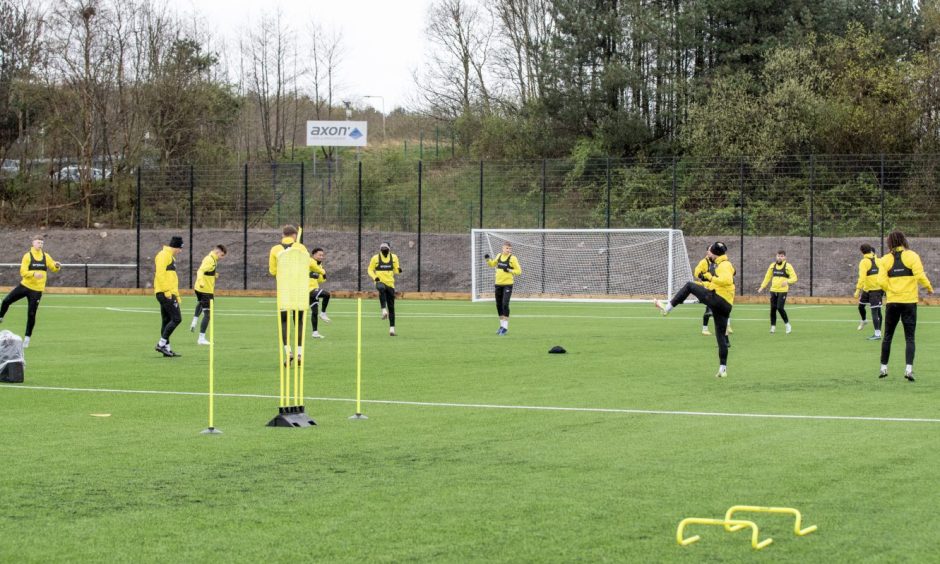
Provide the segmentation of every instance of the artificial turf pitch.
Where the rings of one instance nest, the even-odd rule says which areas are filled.
[[[326,339],[306,343],[306,405],[319,426],[308,429],[265,428],[277,408],[276,316],[271,298],[219,298],[216,305],[216,425],[224,435],[200,435],[207,424],[207,347],[197,347],[188,327],[194,300],[185,298],[183,322],[171,341],[183,357],[166,359],[153,350],[160,318],[154,298],[52,295],[43,297],[23,384],[1,386],[0,561],[390,561],[835,562],[935,561],[940,551],[940,514],[937,510],[940,458],[940,316],[935,308],[919,308],[916,384],[903,381],[903,336],[896,337],[889,379],[877,379],[879,342],[865,341],[854,306],[789,306],[794,333],[768,335],[767,306],[735,306],[729,377],[718,381],[715,338],[700,336],[701,305],[684,305],[663,319],[651,305],[514,303],[509,336],[499,337],[492,303],[398,301],[398,337],[390,338],[374,301],[363,302],[363,421],[348,420],[355,411],[355,300],[332,300],[328,311],[333,323],[319,326]],[[677,546],[674,529],[683,517],[720,517],[733,504],[796,506],[819,531],[799,539],[786,516],[749,515],[775,543],[760,552],[752,551],[747,534],[692,526],[703,539],[690,547]],[[22,332],[26,305],[16,304],[0,328]],[[557,343],[570,351],[564,355],[546,354]]]

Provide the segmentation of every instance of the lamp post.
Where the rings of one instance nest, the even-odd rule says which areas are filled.
[[[383,136],[383,143],[387,143],[386,126],[386,121],[384,100],[384,96],[378,95],[364,95],[363,98],[378,98],[381,100],[382,114]]]

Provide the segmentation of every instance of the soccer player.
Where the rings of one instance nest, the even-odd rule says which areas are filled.
[[[762,283],[758,289],[758,293],[762,292],[770,282],[770,333],[775,334],[776,319],[778,311],[785,324],[787,334],[791,334],[792,328],[788,320],[788,316],[784,309],[789,286],[797,281],[797,276],[792,266],[787,262],[785,250],[779,249],[777,253],[775,262],[770,265]]]
[[[664,316],[687,299],[690,294],[695,296],[700,302],[709,306],[714,319],[719,358],[719,367],[716,377],[721,378],[727,376],[728,341],[726,334],[727,323],[732,309],[735,291],[734,276],[736,271],[726,256],[727,248],[723,242],[715,242],[710,247],[706,256],[714,262],[715,273],[707,272],[703,274],[704,280],[701,284],[691,281],[686,283],[670,301],[654,300],[654,305],[661,310]]]
[[[197,345],[207,345],[211,344],[206,337],[206,331],[210,322],[210,301],[214,299],[214,290],[218,275],[217,269],[218,261],[226,256],[227,252],[225,245],[220,244],[215,246],[203,260],[197,272],[197,279],[194,286],[194,292],[197,299],[197,303],[189,331],[194,331],[201,314],[203,314]]]
[[[905,355],[906,364],[904,378],[914,383],[913,365],[915,350],[915,336],[918,295],[918,285],[924,287],[929,295],[933,293],[932,285],[926,275],[919,255],[911,250],[904,234],[898,230],[888,234],[887,242],[891,252],[881,257],[878,278],[879,285],[886,293],[886,301],[884,321],[885,329],[881,352],[881,364],[879,378],[886,378],[892,340],[899,321],[903,324],[906,344]]]
[[[330,292],[320,286],[326,279],[326,272],[322,265],[324,257],[324,249],[316,247],[311,255],[309,280],[310,298],[310,305],[312,316],[313,338],[325,338],[318,331],[318,319],[322,319],[324,322],[329,323],[331,319],[327,316],[326,311],[330,298]],[[322,308],[318,314],[321,297],[323,301]]]
[[[181,302],[178,285],[175,258],[181,251],[183,246],[183,238],[178,236],[172,236],[169,245],[165,246],[155,256],[155,268],[154,289],[156,298],[160,304],[161,316],[161,336],[155,348],[156,351],[161,353],[166,357],[182,356],[171,349],[170,338],[174,330],[181,323],[181,315],[180,308]]]
[[[300,248],[306,251],[306,247],[297,241],[298,231],[296,227],[292,225],[285,225],[282,229],[282,238],[279,244],[274,245],[269,252],[269,275],[277,277],[277,258],[280,253],[291,248]],[[289,363],[294,357],[287,342],[288,320],[288,311],[280,311],[280,317],[282,332],[282,343]],[[297,357],[299,362],[303,352],[303,331],[297,331],[298,344]],[[298,321],[299,327],[303,327],[305,322],[304,316],[304,312],[300,312]]]
[[[878,282],[878,276],[880,269],[878,260],[872,246],[862,243],[860,250],[863,256],[858,266],[858,279],[854,296],[859,299],[858,308],[861,320],[856,330],[862,330],[866,323],[866,304],[871,310],[871,315],[875,333],[867,340],[881,340],[882,314],[881,310],[884,293]]]
[[[59,272],[61,264],[53,260],[43,249],[44,242],[43,237],[37,235],[32,242],[32,246],[23,256],[20,268],[21,282],[6,295],[0,305],[0,324],[7,312],[10,305],[26,297],[28,303],[26,328],[23,343],[24,348],[28,348],[36,320],[39,304],[46,286],[48,272]]]
[[[502,244],[502,252],[493,259],[488,253],[484,255],[488,265],[495,268],[495,300],[500,326],[496,334],[502,336],[508,333],[510,310],[509,305],[512,293],[515,276],[521,275],[522,271],[517,257],[512,254],[512,244],[507,241]]]
[[[396,336],[395,323],[395,303],[394,276],[402,272],[398,256],[390,252],[390,245],[387,241],[380,244],[379,253],[371,258],[368,268],[368,275],[374,280],[378,294],[382,313],[381,318],[389,320],[389,336]]]

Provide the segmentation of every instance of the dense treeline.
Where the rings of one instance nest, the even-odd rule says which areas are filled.
[[[559,156],[579,151],[626,156],[637,154],[762,155],[822,153],[838,154],[935,151],[940,143],[940,20],[937,1],[785,0],[488,0],[438,0],[430,14],[429,34],[439,53],[426,67],[422,92],[425,102],[440,115],[457,120],[461,136],[479,154],[497,156]]]
[[[444,131],[445,145],[457,139],[456,157],[508,161],[564,157],[571,202],[587,202],[608,184],[588,175],[606,157],[669,163],[653,171],[667,187],[673,170],[748,156],[746,176],[786,185],[781,155],[834,155],[932,153],[940,152],[940,1],[788,0],[434,0],[427,15],[426,34],[431,47],[414,76],[415,99],[409,108],[396,108],[386,115],[389,143],[380,146],[369,169],[390,180],[372,190],[366,178],[366,198],[395,189],[393,165],[403,167],[401,142],[413,144],[420,132]],[[129,219],[137,166],[163,169],[183,163],[210,165],[233,173],[217,181],[222,191],[237,187],[238,163],[309,159],[301,124],[308,119],[343,119],[350,93],[342,90],[344,42],[341,32],[310,22],[286,22],[278,11],[270,12],[226,46],[205,21],[182,19],[158,0],[64,0],[42,9],[28,0],[0,0],[0,219],[35,217],[66,225],[90,225],[101,217]],[[613,175],[614,219],[636,216],[645,167]],[[933,164],[922,179],[906,176],[885,187],[899,197],[928,197],[937,189]],[[368,119],[373,132],[382,131],[382,116],[360,99],[352,99],[356,119]],[[875,171],[847,172],[846,191],[863,191]],[[695,182],[703,193],[724,190],[723,182],[705,175]],[[780,209],[787,190],[767,194],[767,209]],[[806,190],[816,173],[815,168],[791,185]],[[334,151],[321,148],[318,158],[335,159]]]

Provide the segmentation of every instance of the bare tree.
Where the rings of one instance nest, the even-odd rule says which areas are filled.
[[[0,0],[0,160],[5,159],[10,148],[14,143],[23,138],[24,131],[37,111],[36,105],[24,94],[27,84],[33,81],[33,70],[40,58],[42,18],[40,14],[22,0]]]
[[[261,132],[267,158],[271,161],[284,154],[284,128],[288,125],[289,85],[294,81],[288,70],[288,58],[294,35],[289,26],[284,23],[281,11],[277,10],[273,16],[264,15],[257,30],[248,32],[246,41],[241,44],[248,65],[246,69],[249,93],[257,106]]]
[[[311,46],[311,67],[309,76],[314,115],[319,120],[328,120],[333,118],[334,101],[341,90],[341,83],[338,75],[345,53],[342,33],[336,29],[325,30],[320,24],[313,23],[310,27]],[[324,157],[328,159],[332,159],[333,147],[321,147]]]
[[[471,113],[473,106],[487,112],[491,102],[489,83],[494,25],[488,14],[466,0],[439,0],[430,7],[426,34],[432,46],[424,73],[415,77],[424,102],[434,114],[444,117],[454,117]]]
[[[497,35],[498,39],[494,57],[496,63],[494,67],[496,76],[510,85],[511,97],[500,100],[503,104],[513,107],[527,104],[530,100],[542,98],[544,87],[543,71],[553,30],[550,14],[550,0],[489,0],[488,8],[497,24]]]

